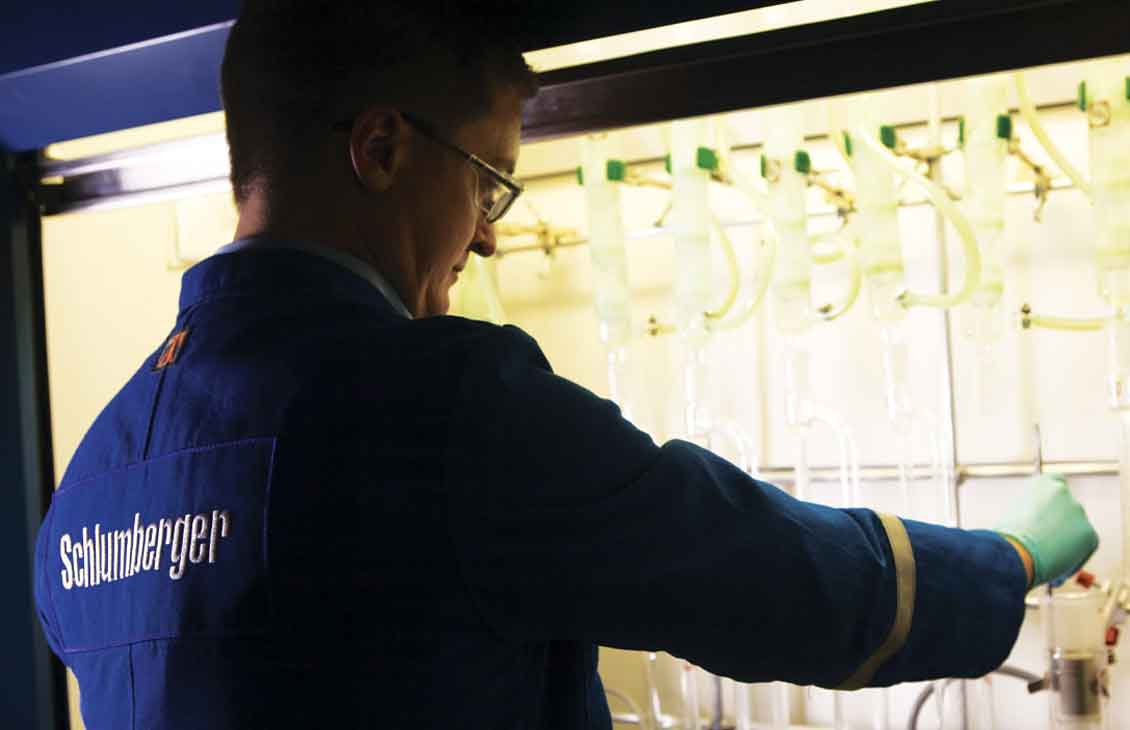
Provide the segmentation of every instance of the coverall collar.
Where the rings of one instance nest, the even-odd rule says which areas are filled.
[[[318,279],[332,279],[336,289],[365,295],[364,299],[378,299],[396,314],[408,319],[412,317],[393,287],[369,264],[347,253],[312,243],[250,237],[237,240],[219,249],[216,254],[190,268],[183,276],[180,303],[181,311],[204,299],[218,295],[223,290],[285,286],[308,287]],[[299,255],[272,256],[265,258],[234,254],[269,252],[299,253]],[[329,262],[333,266],[325,266],[320,262]],[[378,296],[372,297],[374,288]],[[310,261],[315,257],[321,261]]]
[[[220,249],[217,253],[192,267],[183,274],[179,305],[182,311],[204,300],[250,290],[270,290],[296,294],[302,290],[317,289],[373,305],[391,315],[412,319],[410,314],[392,287],[371,266],[347,254],[312,244],[254,237],[238,240]]]

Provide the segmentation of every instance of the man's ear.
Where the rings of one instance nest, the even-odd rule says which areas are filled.
[[[370,191],[382,192],[391,187],[398,172],[402,167],[405,159],[406,123],[398,110],[390,107],[371,107],[356,118],[350,137],[350,155],[354,173],[358,181]]]

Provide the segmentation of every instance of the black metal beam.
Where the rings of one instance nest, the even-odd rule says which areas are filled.
[[[1125,0],[1045,0],[1041,2],[1009,0],[944,0],[865,15],[669,49],[543,73],[541,93],[525,107],[522,140],[529,141],[903,85],[1122,53],[1130,51],[1130,13]]]
[[[0,486],[0,574],[5,576],[4,600],[0,601],[0,672],[5,687],[0,694],[0,713],[5,726],[43,730],[65,730],[67,723],[65,674],[62,664],[48,649],[37,618],[32,589],[34,546],[37,530],[49,504],[54,486],[47,377],[40,216],[33,194],[37,181],[34,155],[0,156],[0,467],[4,476]]]

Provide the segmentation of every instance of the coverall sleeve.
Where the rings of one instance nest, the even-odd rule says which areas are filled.
[[[487,623],[502,637],[514,641],[576,639],[619,648],[668,651],[716,673],[744,681],[776,680],[846,689],[947,676],[978,677],[1002,664],[1016,639],[1024,614],[1025,571],[1015,550],[994,532],[957,530],[885,516],[863,509],[834,509],[797,500],[701,448],[676,439],[660,447],[624,419],[615,405],[552,373],[533,340],[516,328],[503,328],[482,347],[467,368],[448,451],[450,522],[453,542],[469,591]]]

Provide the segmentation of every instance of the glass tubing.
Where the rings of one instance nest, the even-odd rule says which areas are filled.
[[[1108,403],[1118,417],[1120,430],[1120,504],[1122,536],[1120,583],[1113,588],[1114,596],[1130,584],[1130,57],[1117,57],[1091,62],[1079,87],[1078,103],[1088,122],[1090,180],[1079,172],[1048,136],[1028,95],[1022,73],[1013,76],[1021,113],[1047,153],[1086,196],[1093,208],[1096,238],[1094,252],[1099,294],[1108,307],[1104,316],[1092,318],[1034,315],[1026,304],[1021,310],[1021,325],[1072,332],[1106,330],[1108,357]],[[1083,610],[1083,620],[1069,620],[1079,599],[1095,600],[1094,592],[1080,595],[1049,594],[1042,603],[1048,628],[1047,645],[1053,674],[1068,661],[1101,664],[1105,654],[1100,641],[1107,619],[1095,622],[1094,610]],[[1102,698],[1070,697],[1057,688],[1055,701],[1049,703],[1051,726],[1058,728],[1103,728]]]
[[[943,471],[937,427],[928,414],[910,406],[906,385],[906,339],[903,324],[906,306],[954,306],[972,298],[974,308],[990,310],[998,304],[1003,286],[1001,253],[1006,145],[991,131],[1003,105],[1000,76],[971,81],[968,87],[966,219],[937,186],[901,165],[875,138],[875,105],[859,98],[851,110],[851,134],[845,134],[833,123],[832,135],[855,178],[859,224],[842,232],[859,254],[873,313],[882,328],[888,413],[900,434],[908,422],[919,422],[931,446],[931,472],[942,485],[942,522],[955,521],[947,474]],[[859,503],[858,468],[853,441],[840,420],[807,397],[807,357],[801,337],[819,319],[811,302],[812,238],[807,235],[804,204],[805,170],[799,169],[801,117],[795,105],[772,110],[765,156],[771,172],[766,192],[747,171],[733,168],[733,181],[770,220],[777,243],[761,258],[753,294],[737,317],[712,320],[710,306],[714,297],[709,254],[711,226],[724,235],[709,211],[709,174],[696,163],[697,150],[713,141],[708,119],[672,123],[673,230],[680,264],[675,290],[680,330],[687,352],[684,383],[686,437],[709,444],[721,437],[737,443],[743,468],[752,468],[746,439],[730,424],[714,424],[701,400],[707,364],[705,341],[710,331],[743,322],[759,304],[771,279],[777,327],[791,345],[785,350],[789,425],[803,429],[797,465],[798,494],[807,487],[807,431],[819,422],[835,432],[841,453],[841,501],[846,505]],[[629,378],[627,347],[632,331],[623,225],[619,213],[619,190],[606,176],[608,156],[603,137],[593,136],[581,141],[596,297],[602,340],[608,349],[609,389],[627,415],[632,411],[623,387]],[[1104,295],[1117,304],[1116,315],[1123,314],[1130,303],[1130,245],[1127,241],[1127,151],[1125,98],[1104,99],[1106,119],[1091,136],[1092,168],[1098,185],[1090,186],[1100,221],[1099,262]],[[897,222],[896,177],[915,181],[957,229],[967,256],[963,286],[954,294],[913,294],[905,288]],[[1112,363],[1130,363],[1130,334],[1125,316],[1114,316],[1110,328]],[[1130,364],[1111,368],[1112,399],[1130,403]],[[909,507],[909,483],[913,477],[910,445],[900,445],[899,480],[905,506]],[[698,703],[694,672],[684,672],[684,704],[691,710],[684,722],[697,725]],[[651,721],[662,723],[651,654],[647,668]],[[779,725],[788,721],[787,694],[779,693],[772,713]],[[1091,92],[1110,97],[1109,72],[1091,80]],[[1022,114],[1032,122],[1031,107],[1019,76],[1016,81]],[[1025,325],[1048,326],[1071,319],[1031,317]],[[746,715],[749,697],[741,689],[736,707]],[[1124,519],[1130,525],[1130,500],[1123,499]],[[1126,531],[1125,553],[1130,554],[1130,530]],[[837,707],[837,726],[842,725],[842,711]],[[723,241],[735,266],[728,239]],[[740,726],[749,724],[748,716],[739,718]],[[1124,492],[1128,473],[1124,460]]]

